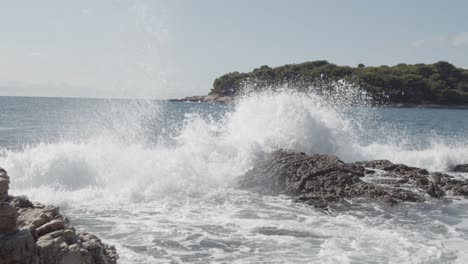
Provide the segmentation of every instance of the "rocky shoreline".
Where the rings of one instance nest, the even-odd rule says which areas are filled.
[[[424,169],[412,167],[402,164],[395,164],[387,160],[377,160],[353,163],[345,163],[335,156],[331,155],[321,155],[317,154],[311,155],[284,150],[279,150],[271,153],[238,179],[237,184],[239,188],[254,191],[268,195],[275,195],[284,194],[292,196],[297,201],[321,208],[341,202],[347,199],[361,199],[395,204],[401,202],[423,202],[451,196],[468,196],[468,180],[437,172],[430,172]]]
[[[8,194],[10,178],[5,170],[0,167],[0,264],[117,264],[118,255],[114,246],[106,245],[97,237],[89,233],[76,231],[67,218],[60,214],[58,207],[39,204],[29,201],[26,197],[20,196],[15,197]]]
[[[170,99],[167,101],[174,102],[183,102],[202,103],[219,103],[226,104],[230,103],[234,101],[235,97],[231,96],[227,96],[209,95],[203,95],[201,96],[193,96],[187,97],[180,99]]]
[[[432,109],[468,109],[468,105],[449,105],[431,104],[387,104],[389,105],[385,105],[385,107],[394,108],[413,108]]]
[[[174,102],[180,102],[201,103],[213,103],[228,104],[234,102],[236,97],[234,96],[205,95],[199,96],[191,96],[179,99],[170,99],[167,101]],[[393,103],[389,104],[383,105],[383,107],[394,108],[412,108],[433,109],[468,109],[468,105],[452,105],[430,104],[419,104],[397,103]]]
[[[228,96],[208,95],[197,95],[195,96],[191,96],[180,99],[170,99],[167,101],[171,102],[175,102],[194,103],[214,103],[227,104],[232,102],[236,99],[235,98],[234,96]]]
[[[327,208],[351,202],[357,204],[368,202],[378,202],[393,205],[403,202],[419,203],[443,199],[448,201],[455,198],[468,196],[468,179],[437,172],[430,172],[425,169],[413,167],[402,164],[395,164],[387,160],[378,160],[350,163],[345,163],[334,155],[308,154],[281,149],[266,155],[256,163],[254,167],[235,180],[238,188],[256,192],[266,195],[289,195],[296,201],[320,208]],[[60,214],[58,207],[33,203],[23,196],[8,196],[10,178],[5,170],[0,168],[0,264],[116,264],[118,257],[115,247],[105,244],[97,237],[89,233],[77,231],[64,216]],[[450,168],[455,172],[468,173],[468,164],[461,164]]]

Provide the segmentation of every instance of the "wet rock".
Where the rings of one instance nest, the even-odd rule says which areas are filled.
[[[115,247],[104,244],[101,240],[92,234],[76,232],[74,228],[69,224],[68,220],[61,215],[58,207],[50,206],[46,206],[41,204],[33,203],[23,196],[16,197],[7,195],[8,188],[7,187],[5,197],[0,205],[0,264],[8,264],[13,263],[30,264],[113,264],[117,262],[118,256]],[[0,177],[4,179],[8,177],[6,170],[0,169]]]
[[[402,164],[394,164],[388,161],[384,162],[387,164],[383,169],[379,163],[381,161],[369,161],[365,162],[353,163],[356,165],[364,166],[368,168],[379,169],[385,171],[377,178],[367,177],[370,181],[375,183],[402,188],[411,188],[422,193],[424,193],[434,198],[440,198],[449,195],[464,196],[468,195],[468,181],[462,179],[458,179],[452,176],[438,172],[429,172],[425,169],[412,167]]]
[[[269,193],[274,194],[285,193],[300,194],[306,188],[311,188],[310,180],[315,180],[320,178],[324,180],[323,184],[327,184],[327,179],[320,176],[335,172],[339,182],[345,185],[357,181],[359,177],[365,176],[362,168],[347,165],[336,157],[331,155],[313,155],[309,156],[304,153],[298,153],[279,150],[270,154],[268,158],[260,162],[251,170],[246,173],[239,181],[240,186],[249,188],[253,188],[262,193]]]
[[[459,172],[468,173],[468,164],[461,164],[454,166],[450,168],[450,171],[455,172]]]
[[[285,194],[294,196],[297,201],[308,203],[316,207],[325,207],[331,203],[337,202],[345,198],[364,198],[383,201],[393,204],[404,201],[413,202],[421,202],[431,198],[439,198],[444,196],[448,193],[452,195],[468,195],[468,181],[460,180],[448,175],[439,173],[430,173],[424,169],[407,166],[403,164],[395,164],[387,160],[378,160],[348,164],[331,155],[309,155],[283,150],[273,152],[237,180],[240,188],[253,190],[265,194]]]

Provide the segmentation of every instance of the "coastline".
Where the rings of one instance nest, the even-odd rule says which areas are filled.
[[[234,101],[235,97],[231,96],[227,96],[209,95],[203,95],[199,96],[191,96],[179,99],[169,99],[166,101],[173,102],[183,102],[202,103],[218,103],[225,104],[230,103]]]
[[[166,101],[173,102],[198,103],[212,103],[227,104],[231,103],[235,101],[235,97],[233,96],[204,95],[198,96],[191,96],[183,98],[177,99],[169,99]],[[468,110],[468,105],[453,105],[431,104],[420,104],[398,103],[390,103],[382,106],[388,108],[409,108],[432,109],[451,109]]]
[[[391,104],[385,105],[385,107],[392,108],[413,108],[432,109],[455,109],[468,110],[468,105],[450,105],[430,104],[407,104],[397,103],[393,103]]]

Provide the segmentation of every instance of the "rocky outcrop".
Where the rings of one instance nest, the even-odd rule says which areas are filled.
[[[455,172],[457,172],[468,173],[468,164],[461,164],[454,166],[450,168],[450,171]]]
[[[6,171],[2,168],[0,168],[0,203],[3,203],[6,198],[7,198],[10,180],[10,179]]]
[[[102,243],[100,239],[91,234],[78,232],[70,225],[69,221],[60,214],[58,207],[51,206],[47,206],[29,201],[26,197],[14,197],[8,195],[9,176],[7,175],[6,171],[0,168],[0,197],[1,201],[0,210],[0,264],[116,264],[118,256],[114,247]]]
[[[429,195],[430,197],[439,198],[449,195],[454,196],[468,196],[468,181],[463,179],[459,179],[449,175],[438,172],[429,172],[425,169],[412,167],[402,164],[395,164],[387,160],[376,160],[372,161],[360,162],[354,164],[368,168],[381,170],[379,177],[367,177],[366,179],[372,182],[386,186],[400,188],[409,188],[420,193]]]
[[[347,198],[364,198],[394,203],[405,201],[414,202],[422,202],[430,199],[443,197],[447,195],[468,195],[468,181],[455,178],[445,174],[435,172],[431,173],[424,169],[411,167],[401,164],[395,164],[386,160],[380,160],[348,164],[331,155],[310,155],[282,150],[273,152],[237,180],[239,188],[254,190],[266,194],[285,194],[294,196],[296,200],[310,204],[316,207],[323,207]]]
[[[202,103],[200,102],[209,103],[220,103],[225,104],[230,103],[234,101],[234,97],[233,96],[229,96],[209,95],[205,95],[201,96],[192,96],[180,99],[170,99],[167,101],[176,102],[191,102]]]

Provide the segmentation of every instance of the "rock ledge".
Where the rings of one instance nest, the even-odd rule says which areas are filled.
[[[284,150],[278,150],[273,152],[237,180],[238,187],[272,195],[283,194],[291,195],[298,201],[307,203],[316,207],[325,207],[332,203],[354,198],[362,198],[374,201],[381,201],[393,204],[400,202],[422,202],[432,199],[442,198],[448,195],[461,196],[468,196],[468,180],[455,178],[449,175],[437,172],[431,173],[424,169],[407,166],[403,164],[395,164],[387,160],[380,160],[352,163],[346,163],[340,160],[336,156],[315,154],[311,155]]]

